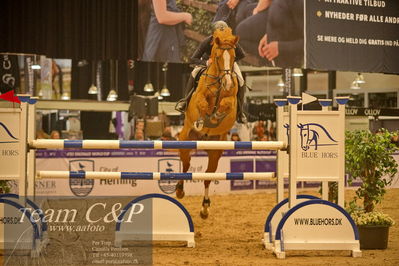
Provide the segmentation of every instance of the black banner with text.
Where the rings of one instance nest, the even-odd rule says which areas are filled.
[[[399,73],[399,1],[393,0],[308,0],[306,2],[306,57],[305,67],[313,69],[335,70],[365,72],[388,73]]]

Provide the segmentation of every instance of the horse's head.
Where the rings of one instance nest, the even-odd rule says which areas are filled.
[[[233,71],[233,67],[235,59],[235,52],[236,44],[238,41],[238,36],[233,35],[231,28],[216,29],[213,35],[213,45],[211,55],[212,61],[216,66],[218,72],[217,74],[222,76],[222,82],[224,89],[228,90],[234,86],[232,79]]]
[[[310,148],[309,143],[309,127],[308,125],[304,125],[300,123],[299,125],[298,123],[298,128],[300,129],[301,143],[301,148],[305,151],[306,151]]]
[[[300,124],[302,123],[298,124],[298,128],[300,129],[301,143],[301,148],[305,151],[309,150],[312,143],[314,143],[315,149],[317,149],[317,144],[319,136],[319,135],[316,130],[310,128],[309,124]]]

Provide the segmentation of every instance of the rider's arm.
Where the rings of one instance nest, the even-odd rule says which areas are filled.
[[[184,12],[174,12],[167,10],[167,5],[166,0],[153,0],[152,2],[156,18],[159,24],[170,25],[175,25],[179,23],[184,22],[187,24],[191,25],[192,21],[192,16],[190,13]]]
[[[244,58],[245,57],[245,53],[243,49],[239,44],[238,42],[236,45],[235,51],[236,55],[235,61],[238,61]]]
[[[204,54],[205,55],[208,57],[209,57],[211,48],[212,36],[208,36],[204,41],[203,40],[191,57],[191,61],[193,64],[200,65],[206,65],[206,60],[209,58],[204,58]]]

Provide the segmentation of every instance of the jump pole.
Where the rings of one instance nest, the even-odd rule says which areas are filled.
[[[273,180],[275,175],[274,172],[259,172],[253,173],[249,172],[239,173],[171,173],[149,172],[103,172],[89,171],[85,172],[81,171],[39,171],[36,178],[43,179],[66,179],[71,178],[94,179],[126,179],[149,180],[220,180]]]
[[[67,148],[86,149],[190,149],[213,150],[232,150],[236,149],[247,150],[285,150],[288,146],[282,141],[142,141],[108,140],[56,140],[39,139],[29,141],[29,147],[32,149],[63,149]]]

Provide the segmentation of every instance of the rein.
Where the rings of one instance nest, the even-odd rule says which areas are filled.
[[[215,94],[211,91],[212,94],[216,97],[215,101],[215,105],[213,107],[212,114],[215,114],[219,105],[221,91],[222,87],[221,88],[222,83],[222,79],[227,75],[232,75],[233,72],[232,69],[221,69],[219,68],[219,64],[217,63],[220,57],[216,56],[215,57],[215,62],[211,62],[216,64],[217,72],[218,74],[222,73],[224,74],[216,76],[214,75],[208,74],[209,66],[207,69],[202,75],[208,78],[208,77],[215,80],[214,82],[206,84],[207,89],[210,90],[210,86],[212,86],[218,84],[216,94]],[[228,45],[224,46],[216,47],[216,49],[225,50],[230,50],[235,48],[234,46]]]

